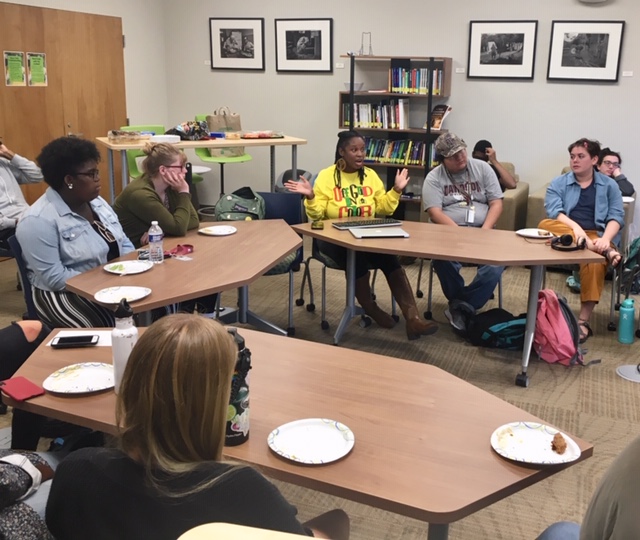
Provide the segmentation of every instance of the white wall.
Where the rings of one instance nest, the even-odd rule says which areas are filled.
[[[444,4],[430,0],[405,0],[397,3],[329,0],[292,2],[255,0],[236,2],[152,0],[36,0],[21,3],[121,16],[128,44],[125,53],[128,112],[132,123],[165,122],[168,126],[225,105],[242,114],[244,129],[274,129],[308,139],[309,144],[299,148],[298,165],[314,172],[332,162],[338,126],[338,93],[348,79],[348,65],[329,74],[278,74],[275,70],[274,18],[334,18],[334,64],[344,52],[359,50],[361,31],[371,31],[374,54],[383,55],[452,56],[455,68],[466,68],[469,20],[539,20],[534,81],[468,80],[465,74],[453,74],[451,104],[454,110],[444,125],[472,144],[481,137],[492,141],[500,159],[514,162],[522,179],[529,182],[534,190],[556,175],[568,161],[567,144],[583,136],[594,138],[623,153],[623,171],[640,186],[640,165],[631,133],[640,120],[638,104],[640,69],[632,52],[639,49],[637,0],[611,0],[601,5],[585,5],[576,0],[450,0]],[[621,77],[618,83],[574,83],[545,81],[552,20],[626,20],[620,71],[634,71],[634,77]],[[265,17],[266,72],[212,70],[204,63],[209,60],[209,17]],[[251,163],[226,167],[227,190],[252,182],[262,190],[268,186],[269,150],[254,149]],[[277,173],[289,167],[290,151],[281,148],[277,152]]]

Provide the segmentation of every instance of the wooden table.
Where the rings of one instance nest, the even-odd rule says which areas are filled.
[[[566,465],[525,467],[501,458],[490,447],[490,436],[497,427],[512,421],[542,421],[534,416],[434,366],[242,329],[241,333],[252,353],[250,438],[246,444],[224,449],[227,457],[253,464],[274,478],[352,500],[429,523],[429,540],[446,539],[449,524],[465,517],[591,456],[594,450],[591,444],[572,436],[583,452],[578,461]],[[269,451],[266,437],[275,428],[290,421],[308,417],[330,418],[345,423],[355,433],[355,447],[347,457],[335,463],[317,467],[296,465]],[[19,404],[4,396],[5,403],[36,413],[115,434],[115,393],[109,392],[71,398],[47,394]],[[16,373],[40,385],[51,372],[66,365],[83,361],[111,362],[111,348],[55,350],[43,343]]]
[[[257,221],[238,221],[231,224],[239,230],[233,235],[217,237],[198,234],[197,230],[189,231],[185,237],[165,237],[164,247],[167,251],[179,244],[190,244],[195,247],[189,262],[170,258],[145,273],[121,276],[106,272],[101,266],[69,279],[65,285],[68,290],[93,301],[95,293],[103,288],[117,286],[141,286],[151,288],[152,294],[130,305],[135,313],[144,313],[156,308],[207,295],[238,288],[239,308],[236,322],[248,323],[265,330],[286,335],[286,331],[259,317],[248,309],[248,286],[290,253],[301,246],[303,240],[282,220],[261,220]],[[113,261],[134,259],[138,256],[136,251]]]
[[[572,264],[602,262],[604,257],[588,250],[570,252],[553,250],[542,240],[531,240],[517,236],[513,231],[489,230],[472,227],[457,227],[428,223],[404,221],[401,227],[410,234],[409,238],[366,239],[358,240],[348,231],[340,231],[331,226],[332,222],[341,220],[326,220],[324,229],[311,229],[310,223],[292,226],[297,232],[347,248],[347,292],[346,307],[334,336],[334,342],[337,346],[349,322],[362,313],[362,309],[355,306],[355,251],[366,251],[403,256],[502,266],[531,266],[531,271],[528,296],[526,332],[522,358],[522,372],[516,376],[516,385],[527,387],[529,383],[527,369],[534,336],[538,294],[541,289],[546,265]]]
[[[283,138],[265,139],[216,139],[196,141],[182,141],[174,145],[182,149],[207,148],[224,148],[241,146],[248,148],[270,146],[270,190],[274,191],[276,179],[275,166],[275,146],[291,146],[292,156],[291,168],[293,172],[293,178],[297,178],[297,146],[307,144],[307,140],[290,136],[284,136]],[[112,142],[106,137],[97,137],[95,142],[107,148],[111,203],[115,201],[115,179],[113,155],[114,151],[119,151],[121,159],[122,181],[122,190],[128,185],[129,178],[128,165],[125,151],[142,149],[149,140],[143,140],[134,142],[118,144]]]

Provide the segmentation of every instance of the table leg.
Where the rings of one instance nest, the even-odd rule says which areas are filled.
[[[293,145],[292,148],[292,179],[297,180],[298,176],[297,161],[297,145]]]
[[[122,177],[122,190],[124,190],[127,185],[129,180],[128,163],[127,159],[126,150],[121,150],[120,153],[121,157]]]
[[[527,373],[527,369],[532,348],[536,322],[537,310],[538,293],[541,289],[544,273],[544,266],[531,266],[527,310],[527,317],[522,359],[522,372],[516,376],[516,385],[528,388],[529,380]]]
[[[288,336],[287,331],[268,321],[262,318],[253,312],[248,308],[249,300],[248,286],[238,287],[238,310],[220,317],[220,321],[226,324],[232,324],[236,323],[249,324],[262,331],[278,335]]]
[[[347,250],[346,295],[346,306],[338,326],[334,335],[334,344],[337,346],[346,328],[347,324],[355,317],[358,315],[365,314],[363,309],[355,306],[355,250]]]
[[[276,179],[275,162],[275,146],[271,145],[270,148],[270,191],[275,192]]]
[[[107,155],[108,167],[108,171],[110,187],[110,201],[112,205],[115,201],[115,176],[113,154],[113,150],[108,148]]]
[[[448,540],[448,534],[449,524],[429,524],[428,529],[428,540]]]

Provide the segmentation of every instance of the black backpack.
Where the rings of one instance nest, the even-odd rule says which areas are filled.
[[[494,308],[476,315],[471,318],[467,325],[467,337],[473,345],[491,348],[497,348],[509,350],[523,350],[526,322],[526,313],[521,314],[516,316],[501,308]]]

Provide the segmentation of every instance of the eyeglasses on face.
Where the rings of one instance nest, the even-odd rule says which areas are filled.
[[[186,164],[182,164],[184,165],[166,165],[163,167],[168,168],[175,168],[183,170],[186,170]]]
[[[90,178],[94,180],[98,179],[100,176],[100,171],[97,169],[91,169],[93,170],[76,172],[73,176],[85,176]]]
[[[620,164],[619,162],[609,161],[610,160],[605,160],[601,163],[606,166],[619,166]]]

